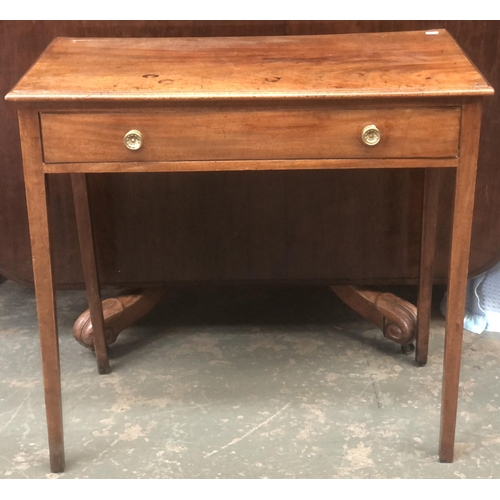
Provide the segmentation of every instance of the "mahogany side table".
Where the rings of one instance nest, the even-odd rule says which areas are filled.
[[[46,176],[71,173],[84,274],[95,337],[94,341],[99,373],[107,373],[109,369],[87,191],[87,175],[91,173],[322,169],[425,168],[416,361],[425,365],[427,353],[440,168],[454,168],[456,179],[448,289],[439,452],[441,462],[453,461],[465,297],[482,105],[483,97],[494,92],[445,29],[433,31],[339,35],[217,38],[55,39],[5,99],[17,102],[22,147],[42,357],[51,470],[56,473],[65,470],[60,369],[46,191]]]

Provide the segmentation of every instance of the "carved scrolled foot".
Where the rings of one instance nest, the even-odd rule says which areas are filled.
[[[375,306],[381,313],[384,317],[384,321],[383,332],[385,337],[401,345],[409,344],[416,337],[417,312],[417,308],[412,304],[390,293],[382,293],[376,298]]]
[[[151,311],[160,301],[166,292],[166,289],[160,288],[153,288],[149,289],[128,291],[117,297],[106,299],[102,302],[105,331],[105,341],[107,346],[113,344],[122,331],[136,322]],[[82,345],[93,350],[94,348],[94,340],[92,324],[88,308],[84,313],[81,314],[74,324],[73,329],[73,334],[76,340]]]
[[[369,321],[375,324],[382,330],[385,337],[402,346],[408,346],[416,336],[417,312],[417,308],[412,304],[392,294],[354,286],[330,286],[331,290],[345,303],[359,314]]]

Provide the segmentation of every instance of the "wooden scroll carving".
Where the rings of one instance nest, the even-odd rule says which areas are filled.
[[[390,340],[402,346],[404,352],[414,349],[407,346],[414,340],[416,335],[417,313],[417,308],[412,304],[392,294],[355,286],[330,286],[331,290],[345,303],[363,317],[377,325],[383,332],[384,336]]]
[[[121,332],[147,314],[158,304],[167,291],[163,288],[148,288],[140,290],[130,290],[117,297],[103,300],[103,309],[105,332],[105,341],[108,346],[114,343]],[[82,345],[93,350],[94,349],[93,330],[89,309],[79,316],[73,327],[73,333],[76,340]]]
[[[402,346],[405,350],[410,350],[409,345],[416,337],[417,309],[414,305],[391,293],[387,293],[355,286],[330,286],[331,290],[347,305],[366,319],[379,327],[386,338]],[[103,308],[106,346],[114,343],[121,332],[149,313],[160,301],[167,291],[163,288],[146,288],[141,290],[124,291],[122,295],[103,300]],[[76,321],[73,328],[74,337],[80,344],[87,348],[94,349],[92,324],[89,310],[85,310]]]

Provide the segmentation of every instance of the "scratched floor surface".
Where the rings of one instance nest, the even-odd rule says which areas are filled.
[[[32,290],[7,281],[0,286],[0,478],[426,478],[500,478],[500,334],[465,334],[464,351],[455,463],[439,464],[437,456],[444,322],[437,313],[432,321],[430,358],[427,367],[418,368],[376,329],[352,312],[325,288],[261,288],[221,290],[198,289],[173,291],[153,313],[122,334],[111,351],[112,375],[98,376],[92,354],[72,340],[72,323],[87,306],[82,291],[58,292],[67,466],[65,474],[50,474],[34,298]]]

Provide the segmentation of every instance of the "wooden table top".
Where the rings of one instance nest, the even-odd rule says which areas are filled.
[[[192,38],[56,38],[6,98],[15,101],[37,102],[50,101],[111,101],[229,99],[359,98],[472,95],[493,95],[493,90],[445,29],[427,31],[334,35]]]

